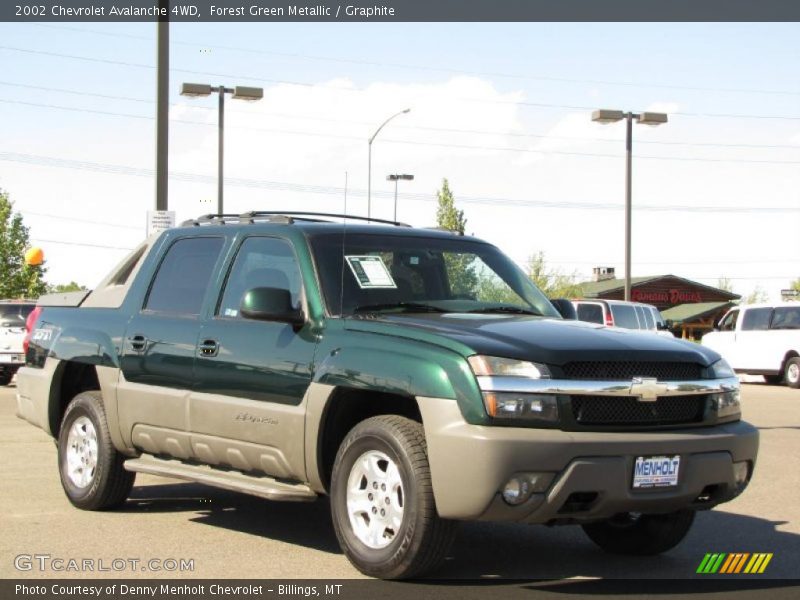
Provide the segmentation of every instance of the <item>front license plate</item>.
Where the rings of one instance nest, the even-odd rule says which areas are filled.
[[[637,457],[634,466],[633,481],[632,488],[637,489],[659,487],[670,487],[678,485],[678,481],[680,462],[680,456],[676,455],[674,456],[663,456]]]

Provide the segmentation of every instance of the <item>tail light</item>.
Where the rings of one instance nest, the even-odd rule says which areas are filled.
[[[605,314],[605,325],[611,327],[609,326],[614,326],[614,320],[610,310],[607,310]]]
[[[26,320],[26,333],[23,342],[23,350],[26,355],[27,353],[33,329],[42,311],[43,310],[41,306],[36,306],[29,315]]]

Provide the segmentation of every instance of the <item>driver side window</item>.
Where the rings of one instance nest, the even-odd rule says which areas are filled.
[[[719,328],[720,331],[734,331],[738,317],[739,311],[735,310],[726,315],[720,323]]]
[[[231,318],[241,318],[239,312],[242,301],[246,293],[253,288],[266,287],[284,289],[290,292],[292,306],[299,307],[302,288],[301,276],[295,255],[289,243],[278,238],[262,237],[249,237],[242,243],[229,273],[222,298],[216,315]]]

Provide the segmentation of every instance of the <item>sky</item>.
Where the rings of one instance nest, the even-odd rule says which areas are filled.
[[[615,267],[620,278],[624,273],[624,124],[592,124],[592,108],[667,111],[670,122],[658,127],[634,125],[632,276],[670,273],[714,286],[724,276],[743,297],[759,290],[773,301],[800,273],[800,24],[314,23],[217,24],[171,24],[169,206],[180,221],[216,210],[217,98],[189,99],[178,94],[182,82],[264,87],[264,99],[253,103],[227,99],[225,127],[225,212],[256,210],[345,211],[354,214],[367,214],[367,140],[387,117],[408,107],[411,111],[392,120],[374,140],[372,156],[372,216],[392,219],[394,184],[385,180],[390,173],[411,173],[416,179],[398,183],[398,219],[419,226],[435,225],[436,192],[445,176],[467,220],[467,232],[494,243],[520,264],[542,251],[550,268],[586,281],[595,266]],[[30,228],[32,242],[44,249],[49,283],[77,282],[91,288],[146,235],[146,213],[155,206],[155,24],[19,24],[1,23],[0,28],[0,187],[8,192]]]

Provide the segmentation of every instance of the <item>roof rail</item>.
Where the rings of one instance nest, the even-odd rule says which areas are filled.
[[[370,217],[336,213],[311,212],[303,211],[251,211],[240,215],[242,222],[252,223],[254,218],[263,217],[285,217],[290,219],[312,222],[324,222],[323,219],[304,218],[307,217],[317,217],[338,218],[371,222],[391,225],[403,227],[411,227],[409,224],[401,222]]]
[[[339,218],[364,221],[404,227],[412,227],[408,224],[400,222],[376,218],[335,213],[328,213],[297,211],[251,211],[240,214],[209,214],[201,216],[196,219],[190,219],[183,222],[181,226],[221,225],[228,224],[251,224],[259,220],[290,224],[296,221],[313,222],[329,222],[324,219],[314,218],[318,217]]]

